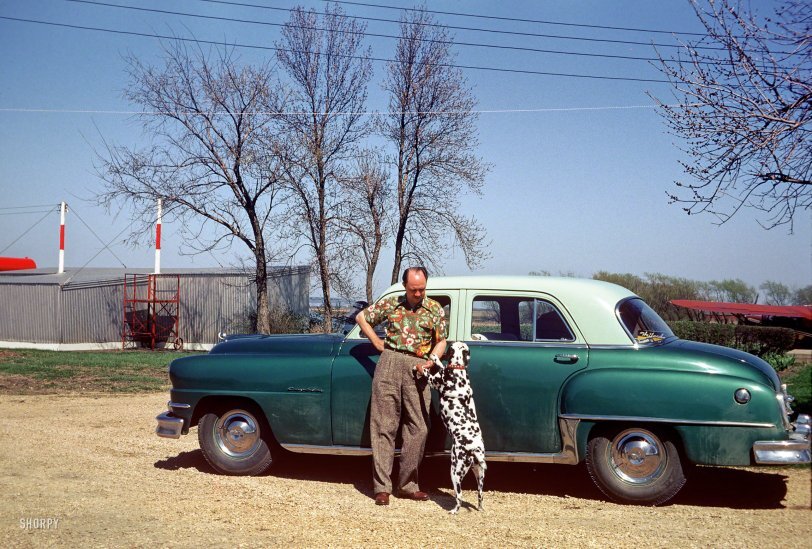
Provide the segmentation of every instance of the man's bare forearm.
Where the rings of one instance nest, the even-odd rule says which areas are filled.
[[[433,354],[440,358],[441,358],[445,352],[447,344],[446,340],[442,340],[437,342],[431,352]]]
[[[359,326],[361,331],[370,341],[378,352],[383,352],[384,348],[384,343],[376,334],[373,327],[365,320],[363,310],[356,315],[356,321]]]

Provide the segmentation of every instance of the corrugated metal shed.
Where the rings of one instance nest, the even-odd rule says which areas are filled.
[[[123,286],[125,273],[149,274],[151,269],[96,269],[69,270],[57,275],[55,269],[38,269],[26,271],[0,273],[0,344],[7,342],[65,345],[89,344],[108,347],[116,343],[120,345],[123,313]],[[250,272],[224,269],[163,269],[162,274],[180,274],[180,334],[188,348],[216,343],[219,331],[230,333],[249,331],[248,315],[255,307],[255,290]],[[309,267],[269,267],[268,287],[271,306],[304,314],[308,313]]]

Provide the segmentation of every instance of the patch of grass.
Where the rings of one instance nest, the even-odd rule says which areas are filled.
[[[153,392],[167,390],[170,386],[167,369],[169,362],[176,358],[195,354],[188,352],[133,350],[121,351],[52,351],[30,350],[0,350],[0,394],[25,394],[79,392]]]
[[[812,362],[791,367],[786,370],[781,372],[782,381],[787,384],[787,392],[796,398],[793,404],[794,412],[812,414]]]

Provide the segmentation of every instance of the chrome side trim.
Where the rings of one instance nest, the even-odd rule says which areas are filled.
[[[325,454],[338,455],[361,456],[366,456],[372,454],[371,448],[356,447],[335,445],[317,445],[295,444],[280,444],[284,449],[295,453],[310,454]],[[398,449],[395,453],[399,453]]]
[[[536,463],[577,464],[579,460],[575,438],[579,420],[560,418],[559,422],[562,438],[562,451],[557,453],[492,452],[486,452],[486,459],[494,461]],[[301,444],[280,444],[283,448],[294,453],[360,456],[367,456],[372,454],[371,448],[340,446],[309,445]],[[449,450],[439,452],[427,452],[424,457],[446,457],[450,455]],[[396,449],[396,454],[400,453],[400,449]]]
[[[567,419],[576,419],[586,421],[616,421],[646,423],[664,423],[694,425],[702,425],[732,427],[774,428],[776,424],[770,423],[741,422],[729,421],[711,421],[673,418],[659,418],[653,417],[631,416],[593,415],[571,414],[561,414],[560,417]]]
[[[807,464],[812,462],[812,457],[810,454],[810,444],[808,440],[804,441],[798,440],[786,440],[784,441],[756,441],[753,445],[753,453],[756,464],[768,465],[773,464]]]
[[[168,400],[167,405],[169,409],[187,409],[191,408],[191,405],[186,403],[176,403],[169,401]]]

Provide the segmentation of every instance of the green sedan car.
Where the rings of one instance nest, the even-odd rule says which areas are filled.
[[[584,461],[596,485],[614,501],[651,505],[666,502],[684,485],[689,464],[722,465],[810,463],[809,416],[801,415],[791,422],[790,397],[771,366],[755,356],[732,349],[678,339],[660,317],[636,295],[619,286],[595,280],[542,277],[471,277],[431,277],[426,294],[444,306],[449,322],[449,340],[466,342],[470,349],[469,372],[488,460],[576,465]],[[157,435],[176,439],[196,425],[202,452],[213,468],[224,474],[255,475],[269,468],[278,452],[370,455],[369,425],[371,382],[379,355],[357,326],[348,326],[345,334],[229,336],[207,354],[173,360],[169,369],[172,386],[168,411],[158,416]],[[447,455],[450,442],[440,417],[435,393],[426,455]],[[382,298],[404,291],[396,284],[383,293]]]

